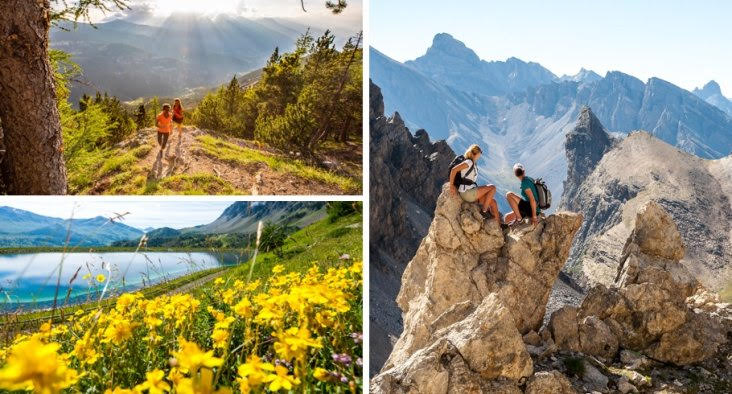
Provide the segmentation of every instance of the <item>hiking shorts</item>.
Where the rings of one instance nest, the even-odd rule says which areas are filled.
[[[474,186],[474,188],[459,193],[461,198],[465,201],[468,202],[475,202],[477,199],[477,192],[478,188]]]
[[[532,212],[530,203],[528,201],[521,199],[518,204],[518,206],[519,212],[523,219],[524,218],[531,218],[532,216]]]
[[[158,144],[162,147],[164,148],[167,144],[169,137],[169,133],[166,133],[158,132],[157,136]]]

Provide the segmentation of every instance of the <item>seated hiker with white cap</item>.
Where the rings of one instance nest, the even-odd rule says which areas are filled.
[[[513,167],[514,174],[521,182],[521,196],[511,192],[506,193],[506,198],[513,211],[505,215],[504,222],[510,225],[519,223],[526,217],[530,217],[533,225],[538,224],[538,217],[541,212],[538,201],[538,194],[534,179],[526,175],[524,166],[520,163],[516,163]]]

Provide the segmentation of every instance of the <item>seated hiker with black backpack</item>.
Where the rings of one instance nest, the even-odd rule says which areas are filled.
[[[541,209],[549,209],[551,201],[551,194],[545,184],[541,179],[534,180],[526,175],[524,166],[520,163],[516,163],[513,167],[515,176],[521,181],[521,196],[511,192],[506,193],[506,198],[513,211],[505,215],[504,222],[510,225],[516,224],[522,221],[526,217],[531,217],[531,224],[538,225],[538,218],[541,213]]]
[[[449,180],[451,192],[454,196],[459,194],[462,199],[467,202],[479,202],[481,206],[481,214],[488,219],[491,215],[500,225],[500,216],[494,196],[497,188],[493,185],[478,186],[476,182],[478,174],[478,169],[476,163],[482,153],[481,147],[473,143],[464,154],[455,157],[450,165],[450,173]]]

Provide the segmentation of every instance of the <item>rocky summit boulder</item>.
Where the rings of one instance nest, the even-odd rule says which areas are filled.
[[[550,215],[535,226],[527,225],[503,231],[493,220],[486,220],[480,215],[477,204],[470,204],[451,194],[446,184],[437,201],[434,218],[427,234],[402,276],[402,285],[397,301],[403,313],[404,329],[382,371],[372,381],[371,392],[518,392],[518,382],[533,375],[533,363],[521,336],[540,328],[551,289],[568,255],[573,237],[582,222],[582,215],[564,212]]]
[[[656,202],[648,202],[638,210],[635,225],[625,245],[614,284],[609,287],[598,285],[590,289],[579,308],[565,307],[553,313],[548,327],[557,346],[562,349],[577,351],[611,361],[621,348],[636,351],[656,360],[681,365],[685,365],[705,360],[713,356],[732,334],[732,309],[729,304],[722,304],[717,297],[703,288],[679,261],[684,255],[684,245],[677,227],[668,214]]]

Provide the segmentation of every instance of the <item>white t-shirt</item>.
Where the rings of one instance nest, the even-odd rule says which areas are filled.
[[[467,167],[461,170],[460,174],[462,178],[475,182],[470,185],[460,185],[457,192],[464,192],[471,189],[476,188],[477,186],[476,182],[478,174],[478,170],[477,166],[474,166],[472,171],[468,175],[468,172],[473,165],[473,161],[471,159],[467,159],[460,164],[467,164]]]

